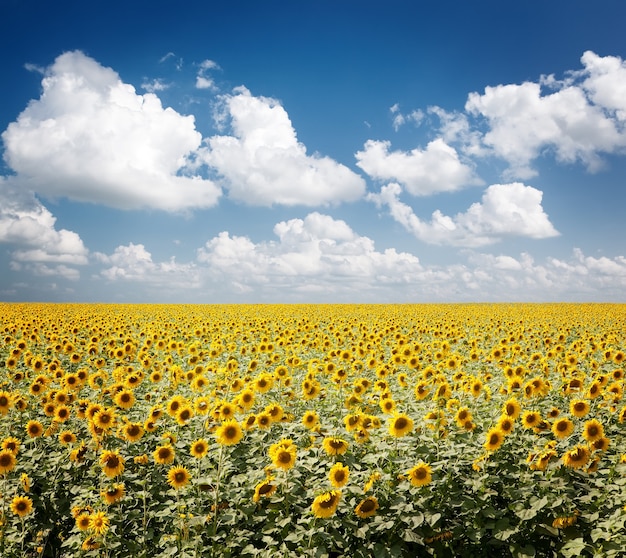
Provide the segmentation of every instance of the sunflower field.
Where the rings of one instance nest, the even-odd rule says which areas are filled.
[[[591,556],[621,556],[626,545],[626,403],[623,399],[626,352],[626,305],[611,304],[291,305],[108,305],[102,304],[0,304],[0,557],[240,557]]]

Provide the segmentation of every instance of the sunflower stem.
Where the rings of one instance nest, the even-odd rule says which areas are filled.
[[[223,445],[220,445],[220,449],[218,461],[218,467],[217,472],[216,485],[214,495],[214,511],[213,532],[213,536],[215,536],[217,532],[218,519],[219,501],[219,497],[221,474],[223,461],[224,447]]]

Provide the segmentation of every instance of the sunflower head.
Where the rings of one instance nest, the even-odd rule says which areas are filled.
[[[176,466],[171,468],[168,472],[167,479],[171,487],[177,490],[182,488],[188,484],[190,480],[190,475],[188,471],[185,467],[180,466]]]
[[[359,518],[364,519],[375,515],[379,507],[379,505],[376,497],[370,496],[361,501],[355,508],[355,513]]]
[[[336,462],[331,468],[329,472],[329,478],[331,485],[335,488],[340,488],[346,485],[348,481],[349,477],[349,468],[345,466],[340,462]]]
[[[10,508],[13,513],[21,518],[27,516],[32,512],[33,508],[33,503],[31,498],[26,496],[17,496],[13,498],[11,503]]]
[[[419,487],[424,486],[428,484],[432,481],[432,472],[430,466],[424,462],[420,462],[408,471],[407,471],[406,475],[413,486]]]
[[[155,462],[159,464],[169,464],[173,462],[175,457],[175,450],[171,445],[167,444],[162,446],[158,446],[153,453],[153,457]]]
[[[328,518],[335,514],[336,511],[341,498],[341,491],[337,490],[331,490],[333,491],[326,492],[319,495],[315,498],[312,504],[312,511],[316,518]]]
[[[235,445],[240,442],[243,437],[243,431],[241,426],[238,421],[234,419],[230,419],[223,422],[217,429],[215,433],[217,442],[222,445]]]

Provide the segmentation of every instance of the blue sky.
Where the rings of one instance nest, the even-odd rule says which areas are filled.
[[[626,4],[620,1],[438,2],[372,1],[261,2],[66,1],[0,0],[0,69],[2,73],[0,193],[0,301],[161,302],[321,302],[626,301],[626,43],[623,38]]]

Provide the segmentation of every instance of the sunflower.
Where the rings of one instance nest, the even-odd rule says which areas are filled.
[[[585,422],[583,429],[582,435],[584,439],[588,442],[594,442],[604,436],[604,430],[603,426],[597,419],[592,419]]]
[[[552,432],[556,438],[561,439],[566,438],[572,434],[574,430],[574,423],[570,419],[566,418],[560,418],[554,422],[551,428]]]
[[[111,505],[116,503],[123,499],[126,493],[125,485],[123,483],[119,483],[110,486],[105,489],[101,491],[101,496],[107,505]]]
[[[0,447],[5,450],[11,451],[16,456],[19,452],[19,448],[21,443],[20,440],[14,437],[9,437],[4,439]]]
[[[333,437],[326,437],[323,441],[322,445],[327,454],[332,456],[337,455],[341,455],[345,454],[348,448],[348,442],[347,442],[341,438]]]
[[[398,413],[389,419],[388,427],[388,431],[390,435],[396,438],[402,437],[406,435],[413,430],[414,423],[412,419],[406,415],[401,413]]]
[[[15,496],[10,504],[10,508],[13,513],[21,518],[25,517],[31,513],[33,509],[33,503],[31,498],[26,496]]]
[[[284,415],[284,411],[281,405],[277,403],[273,403],[265,407],[264,411],[272,417],[272,422],[280,422]]]
[[[423,462],[419,462],[419,463],[409,470],[406,474],[408,476],[410,483],[414,486],[419,487],[424,486],[432,482],[432,473],[431,469],[429,465]]]
[[[460,428],[464,428],[465,423],[472,420],[472,415],[470,410],[466,407],[462,407],[457,410],[455,417],[455,422]]]
[[[597,439],[590,443],[590,448],[595,451],[606,451],[610,444],[610,439],[604,436],[602,437]]]
[[[314,429],[319,423],[319,417],[316,411],[312,410],[307,410],[304,414],[302,418],[302,422],[305,427],[310,430]]]
[[[274,382],[274,377],[266,373],[263,373],[257,377],[254,381],[253,385],[254,389],[258,393],[265,393],[270,390],[273,386]]]
[[[358,428],[361,424],[361,420],[362,416],[360,413],[355,413],[353,414],[349,414],[345,416],[343,420],[345,427],[348,432],[352,432]]]
[[[268,453],[275,467],[285,470],[289,470],[295,465],[297,453],[295,445],[281,445],[281,443],[272,444]]]
[[[350,472],[348,467],[343,465],[341,462],[336,462],[331,468],[329,472],[329,478],[331,485],[335,488],[340,488],[344,486],[348,481],[349,476]]]
[[[24,492],[30,492],[31,485],[31,481],[27,474],[26,473],[22,473],[20,477],[20,483]]]
[[[122,437],[126,440],[130,442],[135,442],[140,440],[143,436],[145,432],[143,426],[139,423],[131,422],[127,422],[122,428]]]
[[[70,408],[66,404],[62,404],[55,407],[54,412],[54,420],[61,423],[65,422],[70,418],[71,414]]]
[[[311,507],[313,514],[318,518],[328,518],[335,514],[336,511],[341,498],[341,491],[337,490],[333,490],[319,495],[314,499]]]
[[[179,409],[176,415],[175,414],[176,421],[179,425],[184,426],[194,415],[193,408],[189,405],[182,405]]]
[[[86,551],[98,550],[101,546],[101,544],[94,535],[88,535],[85,539],[81,545],[81,550]]]
[[[188,484],[190,480],[190,475],[188,471],[185,467],[181,466],[170,467],[167,477],[168,482],[173,488],[178,490],[182,488]]]
[[[8,473],[14,469],[16,465],[16,459],[15,455],[11,450],[4,450],[0,451],[0,474],[4,474]]]
[[[502,415],[498,420],[496,426],[501,432],[505,436],[509,435],[513,431],[515,424],[514,420],[510,417],[506,415]]]
[[[246,430],[249,430],[255,426],[256,422],[256,415],[252,414],[249,414],[244,420],[242,424],[242,428]]]
[[[565,453],[562,458],[565,466],[576,469],[579,469],[585,466],[588,462],[590,458],[590,453],[589,449],[585,446],[581,445],[577,445]]]
[[[386,414],[390,414],[394,413],[396,408],[396,404],[394,400],[390,398],[385,398],[387,399],[382,399],[380,402],[380,407],[382,412]]]
[[[0,391],[0,415],[6,415],[9,411],[12,405],[13,399],[11,393],[4,391]]]
[[[265,429],[269,428],[272,424],[272,420],[270,415],[266,412],[262,412],[256,415],[256,423],[261,429]]]
[[[243,410],[247,411],[253,407],[255,400],[255,394],[253,390],[249,389],[244,389],[238,396],[236,400],[239,407]]]
[[[579,399],[575,399],[570,402],[570,410],[571,414],[578,418],[581,418],[588,414],[590,410],[590,405],[587,401]]]
[[[158,446],[153,453],[153,457],[155,462],[159,464],[170,464],[174,461],[175,455],[174,449],[171,445],[167,444],[168,445]]]
[[[275,478],[271,476],[266,479],[255,486],[255,490],[253,500],[257,504],[261,498],[267,498],[274,494],[276,487],[271,481]]]
[[[503,409],[503,414],[515,420],[518,418],[521,412],[521,406],[519,402],[515,398],[511,398],[505,402]]]
[[[186,399],[182,396],[178,395],[175,395],[167,402],[166,407],[166,411],[171,417],[175,418],[180,408],[186,403]]]
[[[103,409],[96,412],[92,420],[93,424],[98,428],[106,432],[110,430],[114,426],[116,419],[116,415],[113,409]]]
[[[76,435],[71,431],[70,430],[66,430],[59,433],[58,437],[59,441],[62,445],[66,445],[73,444],[77,441]]]
[[[355,508],[355,514],[360,518],[364,519],[375,515],[379,507],[379,505],[376,497],[370,496],[361,501]]]
[[[97,511],[89,516],[89,529],[97,535],[101,535],[105,534],[108,530],[109,526],[109,519],[105,512],[101,511]]]
[[[130,409],[134,405],[135,401],[135,397],[132,391],[128,389],[124,389],[116,394],[113,400],[115,404],[119,407],[123,409]]]
[[[203,439],[198,439],[191,444],[190,450],[190,454],[194,457],[198,459],[204,457],[207,453],[209,448],[209,444],[207,440]]]
[[[218,443],[222,445],[235,445],[240,442],[243,436],[243,431],[238,421],[232,419],[223,422],[215,431],[215,435]]]
[[[541,416],[538,412],[534,411],[525,411],[522,416],[522,425],[527,429],[531,428],[535,428],[541,421]]]
[[[75,517],[75,524],[78,530],[85,531],[90,528],[90,513],[86,512],[82,512]]]
[[[489,429],[486,435],[486,439],[484,444],[484,448],[488,451],[495,451],[503,444],[505,433],[498,427],[494,427]]]
[[[102,453],[100,457],[100,464],[104,473],[108,477],[113,477],[123,474],[125,461],[118,451],[109,451],[107,450]]]

